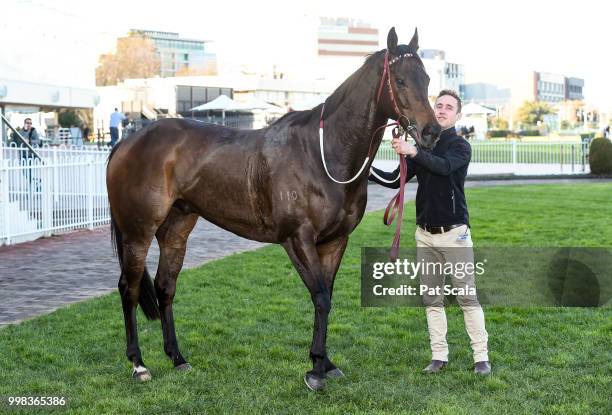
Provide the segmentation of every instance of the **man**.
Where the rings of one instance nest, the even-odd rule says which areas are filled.
[[[417,260],[432,263],[474,263],[473,254],[464,184],[471,155],[471,145],[457,134],[453,125],[461,118],[461,100],[455,91],[443,89],[436,99],[434,111],[442,130],[439,140],[430,153],[399,138],[392,141],[392,146],[396,153],[406,155],[408,180],[416,174],[419,183],[416,198],[416,228]],[[475,373],[487,376],[491,371],[487,349],[488,335],[485,328],[484,314],[475,293],[474,276],[472,272],[450,276],[453,286],[464,288],[466,293],[457,295],[457,300],[463,311],[466,330],[470,338],[473,351]],[[444,307],[444,294],[428,293],[422,295],[425,306],[432,353],[432,361],[422,372],[431,374],[438,373],[448,365],[448,347],[446,339],[447,323]],[[377,176],[389,181],[398,176],[399,166],[394,173],[386,173],[374,167],[369,179],[387,187],[399,188],[399,179],[391,183],[382,182]],[[421,285],[430,288],[441,287],[444,281],[444,274],[431,272],[420,274]]]
[[[23,167],[23,172],[29,184],[31,184],[33,180],[32,175],[32,170],[30,166],[32,162],[33,153],[23,145],[23,143],[16,133],[13,133],[13,141],[19,149],[20,159]],[[23,127],[19,133],[22,138],[31,146],[41,146],[42,142],[36,130],[33,126],[32,119],[30,118],[25,118]]]
[[[117,142],[119,138],[119,127],[122,123],[125,117],[122,113],[121,114],[116,107],[111,115],[110,120],[110,124],[111,142],[110,144],[112,148]]]
[[[24,125],[20,133],[23,138],[32,146],[41,146],[41,140],[36,129],[33,126],[32,119],[27,117],[24,121]],[[14,140],[18,147],[22,145],[20,140],[14,134]]]

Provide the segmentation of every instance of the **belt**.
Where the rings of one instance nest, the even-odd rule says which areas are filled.
[[[421,229],[432,234],[440,234],[448,232],[453,229],[457,228],[464,225],[465,224],[453,224],[455,225],[450,225],[438,227],[429,227],[425,225],[418,225]]]

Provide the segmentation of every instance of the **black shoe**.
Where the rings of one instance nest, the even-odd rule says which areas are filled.
[[[438,373],[444,369],[447,366],[448,362],[439,360],[432,360],[430,364],[424,369],[422,371],[423,373],[428,374],[434,374]]]
[[[476,362],[474,366],[474,373],[476,374],[485,376],[490,374],[491,372],[491,366],[489,362],[487,361],[479,361],[481,362]]]

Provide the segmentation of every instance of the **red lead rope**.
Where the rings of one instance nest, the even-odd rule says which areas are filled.
[[[403,215],[404,201],[404,189],[406,181],[407,171],[405,156],[400,154],[400,187],[398,193],[390,201],[386,209],[383,220],[386,226],[390,226],[397,214],[396,229],[390,252],[390,258],[393,262],[398,258],[401,233],[401,227]],[[383,75],[379,87],[377,95],[377,101],[379,100],[384,82],[386,77],[390,98],[394,109],[398,117],[397,125],[400,126],[399,119],[401,116],[393,91],[391,84],[391,76],[388,52],[385,55]],[[393,138],[399,138],[402,134],[395,128],[392,132]]]
[[[403,215],[404,201],[404,190],[407,174],[407,169],[405,155],[400,155],[400,185],[398,193],[390,200],[385,211],[383,219],[384,224],[388,226],[391,225],[397,214],[396,229],[390,252],[390,258],[393,262],[398,258],[401,233],[401,227]],[[394,129],[393,136],[394,138],[398,138],[401,134],[396,134]]]

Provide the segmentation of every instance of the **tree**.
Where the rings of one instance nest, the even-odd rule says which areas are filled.
[[[179,77],[186,76],[205,76],[216,75],[218,74],[217,70],[217,66],[215,61],[207,62],[200,66],[194,67],[183,67],[177,70],[175,76]]]
[[[76,127],[80,127],[82,124],[82,122],[76,111],[72,110],[64,110],[59,112],[58,118],[58,122],[61,127],[65,128]]]
[[[96,84],[100,86],[115,85],[122,80],[130,78],[145,78],[154,76],[159,74],[160,68],[160,58],[156,48],[152,40],[142,36],[130,36],[117,39],[117,46],[115,54],[105,54],[100,56],[99,61],[99,65],[96,69]]]
[[[493,116],[488,119],[488,127],[489,129],[502,130],[508,130],[509,126],[508,122],[505,118],[501,117]]]
[[[539,101],[525,101],[523,105],[518,110],[519,121],[524,124],[531,125],[536,125],[538,121],[542,122],[545,115],[553,114],[555,111],[550,105],[545,102]]]

